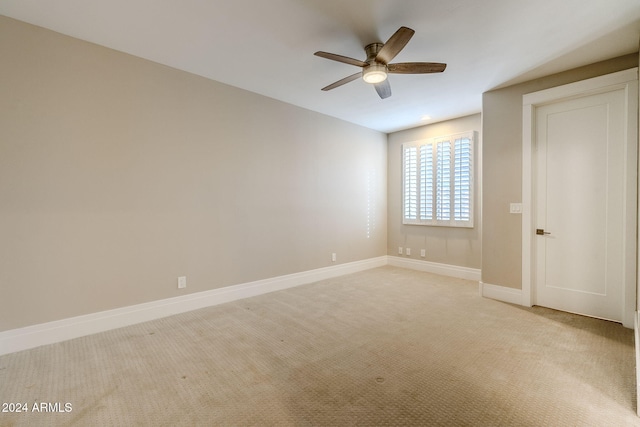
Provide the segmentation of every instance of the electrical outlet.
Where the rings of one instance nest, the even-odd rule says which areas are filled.
[[[181,289],[186,288],[186,276],[182,276],[178,277],[178,288]]]
[[[421,249],[421,257],[426,257],[426,249]]]
[[[399,255],[403,255],[403,247],[399,247],[398,249],[398,253]]]
[[[337,258],[336,253],[332,253],[332,254],[331,258],[332,262],[336,262]]]
[[[411,254],[411,250],[410,248],[406,248],[406,251],[405,252],[407,256],[410,256]]]

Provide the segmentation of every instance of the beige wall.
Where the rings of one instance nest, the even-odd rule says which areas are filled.
[[[398,255],[398,247],[411,248],[411,255],[402,257],[472,268],[481,268],[481,215],[480,202],[481,186],[479,181],[481,136],[481,114],[469,116],[389,134],[388,155],[388,250],[389,255]],[[478,138],[476,142],[475,195],[475,225],[474,229],[412,225],[402,225],[402,191],[401,144],[408,142],[472,130],[478,132]],[[426,249],[426,258],[421,258],[420,249]]]
[[[145,302],[332,265],[331,252],[337,252],[338,264],[386,255],[386,135],[296,107],[0,16],[0,331]],[[177,290],[177,276],[187,275],[188,289]]]
[[[521,215],[509,214],[509,203],[514,202],[521,202],[522,192],[522,95],[529,93],[638,66],[638,54],[632,54],[520,84],[483,93],[483,202],[482,259],[482,281],[486,283],[520,289],[521,285],[522,248],[521,229]]]

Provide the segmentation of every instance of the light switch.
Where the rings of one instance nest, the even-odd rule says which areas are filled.
[[[510,213],[513,214],[522,214],[522,203],[511,203],[510,206]]]

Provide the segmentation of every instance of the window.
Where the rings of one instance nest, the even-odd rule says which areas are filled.
[[[403,224],[463,227],[473,227],[473,154],[475,131],[468,132],[402,144],[403,162]]]

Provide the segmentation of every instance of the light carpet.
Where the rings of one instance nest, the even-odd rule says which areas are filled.
[[[27,403],[27,413],[0,413],[0,426],[78,425],[83,426],[192,426],[396,426],[613,426],[640,425],[636,416],[633,332],[618,324],[536,307],[529,309],[479,297],[477,283],[388,266],[51,345],[0,357],[0,398],[3,403]],[[36,412],[33,407],[42,405],[57,412]]]

